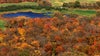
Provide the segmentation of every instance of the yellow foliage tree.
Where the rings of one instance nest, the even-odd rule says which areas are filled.
[[[18,28],[18,31],[21,36],[24,36],[25,34],[25,29],[21,28]]]

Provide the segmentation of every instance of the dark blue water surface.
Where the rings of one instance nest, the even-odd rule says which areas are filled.
[[[32,18],[38,18],[36,17],[41,18],[46,17],[50,18],[50,15],[47,15],[51,13],[39,13],[27,12],[18,12],[16,13],[12,13],[4,14],[3,17],[7,18],[11,18],[20,16],[24,16]]]

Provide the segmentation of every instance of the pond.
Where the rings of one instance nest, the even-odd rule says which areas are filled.
[[[28,12],[18,12],[16,13],[12,13],[4,14],[3,17],[6,18],[11,18],[20,16],[24,16],[32,18],[38,18],[36,17],[41,18],[46,17],[50,18],[52,16],[48,15],[52,13],[40,13]]]

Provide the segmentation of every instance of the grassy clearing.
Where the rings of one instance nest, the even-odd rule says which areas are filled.
[[[93,3],[97,1],[100,1],[98,0],[51,0],[51,1],[54,7],[55,6],[62,6],[62,4],[66,2],[66,3],[70,2],[79,1],[82,3],[86,2],[87,3]]]
[[[2,20],[0,20],[0,29],[5,30],[5,26],[6,22]]]
[[[72,2],[76,1],[85,2],[90,2],[88,3],[94,2],[99,0],[58,0],[61,2]]]
[[[23,12],[29,12],[30,11],[36,13],[40,13],[53,12],[57,10],[47,10],[43,9],[39,10],[33,9],[22,9],[20,10],[10,11],[4,12],[0,12],[0,14],[12,13]]]
[[[27,5],[32,6],[33,5],[37,6],[38,4],[34,2],[24,2],[20,3],[8,3],[0,4],[0,7],[4,7],[14,5],[18,5],[23,6]]]
[[[96,11],[94,10],[88,10],[76,9],[70,9],[65,13],[72,14],[70,13],[75,14],[76,14],[84,16],[91,16],[96,14]]]

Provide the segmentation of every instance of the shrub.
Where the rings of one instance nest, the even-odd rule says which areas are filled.
[[[29,51],[28,50],[24,50],[20,52],[19,55],[20,56],[30,56]]]
[[[96,14],[96,16],[100,16],[100,11],[97,11]]]
[[[63,14],[61,12],[57,11],[55,12],[54,13],[54,17],[57,17],[59,19],[63,19]]]
[[[69,7],[69,4],[67,3],[63,3],[63,7]]]
[[[79,16],[76,14],[71,13],[70,16],[71,18],[75,18]]]
[[[74,6],[74,8],[79,8],[81,6],[79,1],[75,1]]]
[[[100,1],[97,1],[96,3],[100,8]]]

